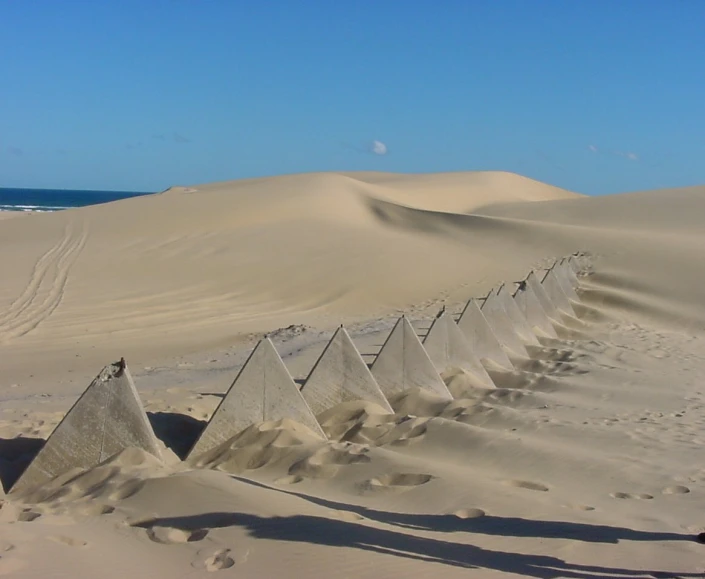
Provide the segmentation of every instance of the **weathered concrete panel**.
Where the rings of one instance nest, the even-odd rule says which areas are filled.
[[[561,265],[565,273],[566,279],[570,282],[572,287],[575,289],[579,288],[580,283],[579,279],[571,265],[570,257],[565,257],[562,261]]]
[[[506,311],[501,299],[497,296],[497,290],[493,289],[489,294],[482,305],[481,310],[488,322],[498,340],[508,354],[518,356],[529,357],[528,353],[522,340],[517,333],[512,321]]]
[[[557,334],[553,325],[537,296],[527,280],[520,282],[514,296],[514,300],[529,324],[532,328],[546,336],[556,338]]]
[[[104,368],[88,387],[51,434],[40,451],[14,485],[11,492],[22,492],[43,484],[72,469],[89,469],[130,447],[140,448],[161,459],[160,445],[145,413],[130,373],[123,360]]]
[[[512,292],[506,284],[502,284],[497,290],[496,294],[498,299],[502,302],[507,313],[514,327],[516,332],[525,344],[540,346],[540,344],[529,323],[517,305],[512,295]]]
[[[572,255],[568,257],[568,263],[573,271],[576,275],[576,276],[581,273],[582,269],[577,255]]]
[[[189,458],[198,456],[218,446],[253,424],[287,418],[304,425],[322,437],[327,438],[269,338],[265,338],[258,343],[243,366],[189,454]]]
[[[505,370],[513,370],[513,365],[482,312],[475,299],[470,299],[466,305],[458,321],[457,325],[467,339],[472,349],[481,361],[490,361]]]
[[[547,294],[550,299],[560,311],[571,316],[575,316],[575,312],[573,309],[569,299],[565,293],[553,269],[549,269],[546,273],[541,283]]]
[[[376,403],[391,413],[392,409],[346,330],[341,326],[331,339],[311,371],[301,391],[303,396],[316,416],[340,403],[357,400],[363,400]]]
[[[450,315],[444,312],[434,320],[423,342],[423,346],[438,372],[444,374],[455,369],[461,369],[473,376],[478,384],[488,388],[494,388],[495,385],[464,335]]]
[[[371,367],[371,372],[383,393],[387,398],[413,388],[419,388],[427,390],[449,399],[453,398],[408,320],[403,315],[395,325]]]
[[[560,312],[558,307],[548,295],[545,288],[541,283],[535,271],[531,271],[525,280],[525,284],[533,290],[534,294],[540,303],[547,316],[558,321],[560,320]]]
[[[579,298],[575,290],[577,283],[577,278],[575,287],[574,284],[570,276],[570,275],[574,275],[565,261],[561,260],[554,265],[553,269],[558,280],[564,292],[569,299],[578,302]]]

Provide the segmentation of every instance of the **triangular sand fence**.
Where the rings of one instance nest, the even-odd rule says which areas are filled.
[[[536,297],[549,318],[552,318],[558,321],[560,320],[560,312],[558,307],[548,295],[543,285],[542,285],[535,271],[531,271],[524,281],[533,291]]]
[[[381,349],[370,369],[372,374],[383,393],[387,398],[413,388],[420,388],[432,392],[449,399],[453,398],[407,318],[403,315],[395,325]]]
[[[190,452],[189,457],[197,457],[225,442],[253,424],[287,418],[304,425],[322,437],[326,438],[320,426],[269,338],[265,338],[258,343],[239,372],[233,383],[215,411],[206,427]]]
[[[311,371],[301,391],[303,396],[315,415],[319,414],[343,402],[362,400],[378,404],[391,413],[392,409],[346,330],[341,326],[333,336]]]
[[[570,265],[568,258],[564,258],[559,265],[560,271],[562,275],[564,280],[569,284],[570,288],[574,293],[579,286],[579,282],[578,278]],[[574,299],[579,299],[576,292]]]
[[[552,268],[559,283],[565,294],[570,300],[579,301],[579,297],[575,291],[573,283],[569,277],[567,272],[568,266],[562,261],[555,264]]]
[[[529,357],[528,353],[522,340],[517,333],[511,319],[506,311],[501,299],[497,295],[495,288],[486,297],[481,310],[488,322],[498,340],[508,354],[525,357]]]
[[[564,266],[566,267],[567,274],[573,285],[576,289],[579,285],[579,280],[578,275],[580,272],[575,263],[575,256],[571,255],[563,259]]]
[[[434,320],[423,342],[423,346],[438,372],[443,374],[454,369],[463,369],[474,377],[478,384],[490,388],[495,388],[494,383],[472,348],[469,342],[450,315],[443,313]]]
[[[506,352],[498,340],[476,301],[472,298],[466,305],[457,323],[459,328],[467,339],[472,349],[481,361],[489,361],[506,370],[513,370],[513,365]]]
[[[11,489],[13,493],[29,490],[75,468],[89,469],[130,447],[137,447],[161,459],[160,445],[148,420],[128,369],[122,361],[106,366],[92,382],[54,430],[40,451]]]
[[[584,255],[579,253],[575,253],[567,257],[567,261],[576,277],[583,273],[586,269],[588,265],[588,258]]]
[[[533,289],[525,280],[519,284],[519,286],[514,295],[514,300],[530,326],[535,328],[546,336],[554,338],[558,336],[546,312],[542,306]]]
[[[541,284],[550,299],[560,311],[571,316],[575,316],[575,312],[573,309],[569,299],[562,288],[553,269],[549,269],[545,274]]]
[[[581,273],[582,269],[579,259],[579,256],[575,255],[568,256],[568,263],[576,276]]]
[[[526,318],[519,308],[514,299],[511,291],[506,284],[502,284],[497,290],[497,298],[501,300],[510,319],[511,320],[516,332],[525,344],[540,345],[538,340]]]

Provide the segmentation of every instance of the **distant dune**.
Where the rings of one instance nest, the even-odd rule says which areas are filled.
[[[66,342],[123,344],[129,349],[185,347],[227,339],[240,332],[263,331],[292,323],[323,323],[375,315],[437,299],[444,292],[463,297],[470,285],[479,283],[481,292],[498,278],[491,275],[496,266],[477,278],[471,272],[488,266],[502,248],[489,249],[484,240],[474,247],[472,237],[486,235],[484,223],[473,226],[474,219],[463,214],[479,207],[504,202],[578,198],[571,193],[509,173],[484,172],[409,176],[380,173],[306,174],[172,188],[165,193],[63,212],[34,216],[35,220],[3,224],[0,263],[5,271],[13,271],[0,285],[0,301],[12,313],[0,327],[0,336],[7,344],[50,345]],[[527,267],[526,255],[516,254],[498,264],[497,276]],[[533,259],[544,256],[545,248],[533,248]]]
[[[160,194],[4,222],[0,228],[0,267],[5,274],[0,283],[0,339],[8,348],[61,350],[65,344],[88,345],[101,352],[117,347],[133,355],[164,354],[232,341],[237,335],[267,331],[291,324],[331,325],[404,311],[413,311],[482,294],[499,281],[516,279],[545,258],[585,248],[605,255],[607,269],[616,268],[626,289],[635,278],[658,291],[639,307],[665,310],[669,299],[684,314],[691,307],[690,323],[705,319],[694,281],[676,287],[660,274],[664,267],[649,268],[651,256],[673,252],[665,267],[677,267],[700,252],[691,235],[681,233],[684,222],[699,230],[703,190],[669,191],[596,198],[583,196],[510,173],[490,172],[408,175],[369,172],[302,174],[172,188]]]

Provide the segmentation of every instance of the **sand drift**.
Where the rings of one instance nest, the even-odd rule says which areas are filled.
[[[495,385],[486,368],[512,370],[512,358],[529,356],[525,345],[539,345],[538,337],[556,337],[553,323],[563,315],[575,315],[572,304],[578,301],[579,276],[588,274],[590,258],[584,254],[578,253],[557,261],[547,270],[533,271],[514,287],[504,284],[492,290],[485,298],[471,298],[457,320],[443,310],[437,315],[422,342],[405,316],[398,320],[373,363],[368,367],[345,328],[341,326],[333,336],[301,387],[296,384],[270,339],[266,337],[257,344],[185,459],[194,466],[206,466],[219,447],[249,427],[262,422],[288,419],[303,425],[322,439],[327,438],[316,417],[339,404],[359,400],[376,404],[389,413],[393,413],[390,400],[413,389],[425,390],[448,400],[462,396],[462,392],[451,392],[444,379],[461,371],[466,375],[465,387],[492,389]],[[68,473],[75,475],[103,463],[126,449],[137,447],[161,459],[160,442],[153,431],[125,361],[121,359],[101,371],[54,430],[42,448],[10,490],[12,494],[25,493]]]

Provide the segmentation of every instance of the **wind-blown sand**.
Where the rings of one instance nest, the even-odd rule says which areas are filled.
[[[211,571],[239,577],[452,577],[703,577],[705,547],[692,539],[705,529],[702,448],[705,441],[705,267],[705,186],[589,198],[509,173],[484,172],[424,175],[371,173],[307,174],[173,188],[154,196],[0,222],[0,472],[6,485],[16,457],[40,444],[103,365],[125,356],[157,432],[177,454],[184,453],[227,389],[257,338],[269,331],[293,376],[305,377],[336,326],[343,322],[370,363],[400,313],[407,313],[421,334],[441,305],[456,313],[468,297],[483,295],[498,282],[522,279],[529,270],[580,249],[594,254],[593,273],[582,279],[577,316],[561,320],[558,339],[544,339],[510,372],[491,372],[497,390],[469,390],[467,398],[449,402],[416,392],[394,402],[394,416],[363,402],[343,405],[319,417],[332,442],[322,442],[295,422],[257,425],[235,438],[231,448],[196,468],[131,450],[63,486],[35,495],[33,504],[7,500],[0,510],[0,572],[20,577],[190,577]]]

